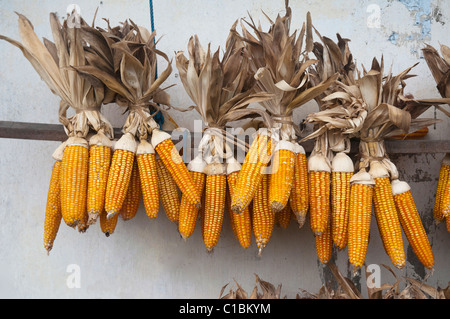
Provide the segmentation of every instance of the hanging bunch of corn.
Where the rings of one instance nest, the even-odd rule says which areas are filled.
[[[235,148],[228,144],[236,145],[246,150],[244,143],[240,141],[235,141],[226,129],[229,122],[245,119],[256,115],[264,117],[263,111],[247,109],[248,104],[271,98],[269,94],[263,93],[254,93],[253,89],[255,81],[248,69],[249,58],[244,54],[242,41],[236,36],[236,22],[232,27],[227,40],[225,50],[221,58],[219,50],[211,53],[210,46],[205,51],[196,36],[191,37],[188,44],[189,58],[185,57],[183,51],[177,52],[176,57],[176,63],[183,86],[195,105],[190,108],[180,110],[187,111],[194,109],[199,113],[205,126],[196,157],[189,163],[188,167],[195,181],[200,196],[205,195],[202,219],[202,233],[204,242],[208,251],[212,251],[219,239],[222,228],[226,204],[227,184],[231,195],[235,192],[236,175],[241,170],[240,165],[234,156]],[[249,247],[251,236],[251,224],[249,211],[245,210],[238,213],[229,211],[232,216],[233,228],[240,243],[244,248]],[[188,238],[193,232],[198,213],[198,207],[193,206],[182,198],[180,210],[180,217],[179,230],[183,238]]]
[[[271,118],[273,123],[266,124],[265,130],[260,130],[251,147],[244,162],[236,184],[236,192],[232,199],[232,208],[236,211],[242,211],[252,200],[262,179],[261,167],[267,166],[271,159],[271,165],[267,167],[270,178],[269,199],[271,210],[278,212],[282,211],[291,200],[290,206],[302,226],[307,209],[307,173],[305,152],[302,146],[296,142],[302,132],[293,124],[293,112],[325,91],[334,80],[334,76],[313,86],[307,71],[317,60],[310,59],[307,53],[312,52],[312,45],[310,15],[300,32],[291,34],[291,26],[292,12],[287,0],[285,16],[278,16],[274,22],[269,18],[270,28],[266,33],[252,21],[247,23],[254,32],[253,36],[242,23],[242,37],[248,53],[252,58],[250,68],[254,72],[257,82],[255,91],[272,93],[273,98],[269,100],[259,103]],[[306,37],[306,50],[303,48]]]
[[[436,82],[438,92],[444,100],[445,104],[450,105],[450,80],[448,75],[450,70],[450,48],[442,44],[440,48],[441,56],[435,48],[430,45],[425,45],[427,46],[423,49],[424,57],[433,76]],[[450,185],[449,181],[450,167],[450,154],[446,154],[441,162],[441,166],[437,188],[433,213],[436,223],[440,223],[446,219],[447,229],[450,233]],[[450,112],[440,105],[435,106],[446,115],[450,117]]]
[[[364,70],[363,75],[358,78],[357,85],[347,89],[348,93],[361,100],[368,105],[368,114],[358,135],[360,141],[359,150],[360,160],[358,164],[358,170],[369,173],[374,182],[373,191],[373,206],[378,227],[385,251],[397,268],[402,268],[405,264],[405,253],[402,235],[402,227],[411,246],[421,262],[428,268],[432,268],[434,262],[431,247],[408,187],[404,182],[398,182],[399,175],[396,167],[390,160],[386,150],[384,141],[389,137],[412,132],[435,123],[435,120],[418,118],[423,112],[440,101],[422,100],[416,100],[405,97],[405,80],[410,77],[409,73],[413,66],[395,76],[391,72],[384,76],[384,63],[374,59],[370,71]],[[362,265],[366,248],[366,244],[354,247],[355,243],[366,242],[367,234],[367,229],[357,231],[353,225],[352,230],[348,232],[351,257],[360,256],[353,263],[356,269]],[[368,178],[363,178],[364,185],[372,185],[372,181]],[[358,239],[364,231],[364,241]],[[365,187],[365,192],[372,192],[369,188]],[[361,223],[365,228],[370,227],[365,223]],[[368,209],[368,202],[362,205]]]
[[[336,81],[323,93],[316,98],[319,108],[319,112],[308,115],[306,122],[314,124],[315,131],[301,141],[315,139],[315,146],[308,161],[308,166],[310,178],[310,220],[311,229],[315,235],[316,241],[326,243],[331,246],[327,248],[326,253],[331,252],[333,244],[340,250],[344,249],[347,245],[347,235],[350,205],[351,187],[351,180],[354,174],[354,165],[349,155],[351,147],[350,141],[360,130],[367,114],[367,105],[347,93],[344,89],[355,85],[354,71],[355,67],[348,45],[349,40],[342,38],[339,34],[337,43],[326,37],[322,37],[317,30],[315,31],[322,42],[315,42],[313,51],[319,62],[311,68],[311,78],[313,83],[319,83],[334,74],[338,75]],[[330,258],[323,258],[323,245],[317,245],[321,250],[317,252],[320,260],[328,262]],[[330,235],[332,240],[327,240]]]
[[[63,125],[68,138],[65,142],[60,162],[59,175],[59,192],[60,208],[62,219],[70,227],[78,227],[78,231],[85,231],[88,226],[88,202],[87,198],[88,188],[89,154],[91,145],[102,145],[109,149],[113,135],[113,130],[107,119],[100,112],[101,106],[110,102],[108,92],[104,85],[100,83],[93,84],[84,77],[75,72],[73,68],[89,64],[87,45],[88,41],[84,39],[81,27],[87,26],[84,20],[80,17],[80,27],[70,26],[66,21],[61,25],[56,14],[50,13],[50,23],[54,43],[46,38],[42,43],[37,36],[30,21],[24,16],[19,13],[19,32],[22,43],[1,35],[0,39],[7,41],[19,48],[52,92],[60,98],[59,119]],[[53,240],[56,235],[58,223],[54,222],[49,230],[46,223],[45,235],[52,234]],[[54,183],[56,176],[55,174],[49,192],[56,192],[56,187]],[[66,115],[69,108],[76,113],[68,119]],[[51,240],[45,243],[47,250],[51,249]],[[54,196],[49,193],[50,201],[55,200]],[[56,163],[54,174],[58,170]]]
[[[140,188],[146,212],[149,218],[157,217],[161,187],[158,187],[157,161],[155,155],[155,150],[164,166],[168,170],[178,186],[189,198],[194,204],[199,205],[200,201],[193,187],[193,183],[182,160],[175,148],[169,134],[162,131],[159,124],[155,121],[154,117],[157,113],[162,111],[160,105],[170,106],[169,96],[161,86],[170,74],[172,70],[171,63],[166,55],[155,48],[155,32],[151,33],[145,28],[127,21],[119,27],[104,29],[91,30],[91,36],[104,40],[102,48],[111,52],[107,57],[107,63],[102,63],[76,68],[80,74],[103,83],[116,94],[115,102],[126,109],[128,115],[122,130],[124,135],[115,143],[107,185],[107,191],[105,197],[105,208],[108,220],[120,212],[125,201],[132,176],[133,166],[136,161],[139,175]],[[157,57],[163,58],[169,64],[157,79],[156,75]],[[164,183],[170,182],[165,178]]]

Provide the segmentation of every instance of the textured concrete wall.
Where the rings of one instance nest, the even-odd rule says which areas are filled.
[[[317,293],[323,282],[331,279],[331,272],[317,262],[313,237],[308,225],[301,229],[292,223],[287,230],[276,228],[272,238],[262,257],[257,257],[255,245],[244,251],[234,238],[229,222],[226,217],[220,241],[213,254],[206,253],[198,227],[189,242],[184,242],[161,210],[157,220],[148,220],[142,207],[135,219],[128,222],[119,221],[115,234],[106,239],[96,224],[83,235],[62,224],[53,251],[47,257],[42,242],[45,204],[52,163],[51,154],[58,144],[53,142],[0,139],[0,213],[0,297],[50,298],[122,298],[216,298],[223,285],[236,279],[245,289],[252,290],[255,281],[254,272],[269,282],[283,285],[282,293],[292,298],[302,289]],[[393,71],[397,73],[420,61],[413,73],[420,76],[408,80],[408,90],[418,97],[438,97],[434,82],[421,55],[424,43],[435,45],[448,39],[449,2],[444,0],[338,1],[302,1],[292,0],[293,28],[300,28],[307,11],[311,11],[314,24],[322,34],[334,38],[336,32],[352,40],[351,49],[359,64],[370,65],[372,58],[383,55],[387,65],[393,64]],[[155,0],[154,4],[155,22],[159,36],[164,36],[157,46],[172,58],[174,51],[185,50],[189,37],[197,33],[204,46],[210,41],[212,48],[223,46],[230,26],[236,19],[246,17],[248,12],[265,26],[262,10],[272,17],[284,10],[284,1]],[[17,49],[0,41],[0,120],[48,123],[58,123],[57,112],[58,102]],[[434,286],[447,286],[450,276],[450,237],[443,224],[436,226],[431,218],[439,166],[443,153],[393,156],[403,179],[411,183],[413,193],[435,253],[436,267],[426,282]],[[49,0],[37,1],[2,1],[0,8],[1,33],[18,39],[16,11],[24,14],[32,21],[39,36],[51,38],[48,13],[55,10],[63,18],[70,2]],[[91,22],[95,9],[99,7],[97,23],[102,26],[100,18],[107,17],[115,24],[128,18],[150,28],[149,1],[137,0],[131,2],[110,0],[97,1],[77,0],[84,18]],[[384,252],[374,218],[366,263],[392,265]],[[406,243],[408,258],[407,266],[395,274],[422,279],[429,275],[416,258]],[[166,84],[177,84],[170,92],[173,104],[182,107],[191,105],[175,69]],[[193,120],[201,118],[195,113],[170,113],[181,126],[193,129]],[[121,126],[124,118],[117,106],[108,106],[104,111],[115,127]],[[350,275],[346,250],[334,253],[334,261],[345,275]],[[431,128],[429,139],[447,139],[449,131],[444,123]],[[80,288],[70,288],[71,275],[74,268],[80,270]],[[299,122],[315,105],[311,103],[294,114]],[[381,268],[381,281],[393,283],[396,279],[386,270]],[[442,114],[429,110],[425,115],[445,119]],[[353,280],[365,291],[366,283],[357,277]]]

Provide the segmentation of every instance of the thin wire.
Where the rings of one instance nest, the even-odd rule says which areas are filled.
[[[150,12],[150,16],[151,28],[152,34],[155,30],[154,11],[153,8],[153,0],[149,0]],[[157,65],[156,63],[155,70],[155,80],[157,79],[158,75],[157,69]],[[153,40],[155,44],[155,49],[156,47],[156,37],[154,37]]]
[[[150,14],[151,32],[153,33],[155,30],[154,9],[153,11],[153,0],[149,0]],[[155,119],[160,126],[162,127],[162,124],[163,126],[165,120],[164,117],[160,111],[157,115],[156,113]],[[156,62],[155,69],[155,82],[158,77],[158,66]],[[156,47],[156,37],[154,37],[153,40],[155,44],[155,49]]]

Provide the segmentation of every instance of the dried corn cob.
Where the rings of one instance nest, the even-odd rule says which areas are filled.
[[[425,230],[418,212],[412,195],[410,190],[410,186],[405,182],[397,180],[393,180],[391,184],[393,194],[401,225],[406,236],[414,252],[422,264],[428,269],[432,269],[434,265],[434,256]]]
[[[330,208],[331,175],[331,169],[327,162],[325,157],[321,155],[313,155],[308,160],[308,169],[309,189],[310,193],[309,197],[310,201],[310,222],[311,230],[318,236],[326,230],[329,222]]]
[[[261,183],[264,168],[268,165],[273,150],[272,139],[268,130],[260,129],[255,139],[252,143],[243,163],[236,184],[235,192],[232,198],[232,210],[237,213],[241,213],[247,207],[254,197],[259,184]]]
[[[450,173],[450,154],[446,154],[446,155],[442,161],[439,175],[439,179],[437,188],[434,208],[433,212],[434,218],[436,223],[439,223],[444,220],[443,209],[442,210],[443,205],[443,201],[445,192],[448,187],[449,183],[448,184]]]
[[[271,209],[268,199],[269,185],[270,175],[266,174],[263,174],[261,182],[257,188],[257,191],[252,202],[252,226],[255,239],[258,249],[258,254],[261,255],[263,250],[268,243],[272,235],[275,221],[275,213]]]
[[[316,251],[319,261],[323,264],[327,264],[330,260],[332,256],[332,251],[333,245],[331,229],[331,219],[327,224],[327,226],[324,232],[323,232],[319,235],[315,235],[316,247]]]
[[[394,198],[388,173],[380,162],[375,161],[370,163],[370,170],[369,172],[375,181],[374,194],[374,204],[376,220],[385,251],[390,258],[395,267],[400,269],[403,268],[406,262],[402,236],[401,227],[397,210],[395,206]]]
[[[438,188],[439,196],[436,192],[436,202],[438,199],[438,195],[441,199],[438,207],[438,211],[435,215],[437,221],[442,220],[450,215],[450,183],[449,183],[450,159],[446,156],[443,160],[441,166],[442,178],[443,180],[442,185],[438,185]],[[441,176],[439,176],[439,180],[441,180]],[[441,189],[439,189],[439,186],[441,186]]]
[[[182,195],[180,206],[179,215],[178,229],[180,234],[184,240],[190,237],[194,232],[198,217],[199,213],[199,210],[197,206],[192,204],[187,198],[186,196]],[[206,176],[204,173],[205,166],[206,164],[200,156],[198,156],[191,161],[188,165],[188,169],[191,175],[195,185],[198,193],[201,196],[203,196],[205,184]]]
[[[61,192],[61,210],[63,219],[68,226],[75,228],[78,224],[83,223],[87,212],[86,208],[87,194],[88,167],[89,157],[88,142],[83,138],[70,137],[67,141],[64,151],[61,167],[61,178],[60,182]]]
[[[89,141],[90,146],[89,151],[89,167],[88,180],[87,201],[88,221],[88,225],[91,225],[95,223],[99,215],[104,209],[106,188],[109,170],[111,162],[111,153],[112,143],[104,134],[100,133],[93,136]]]
[[[126,133],[115,143],[113,155],[108,178],[105,199],[105,210],[107,214],[107,218],[111,218],[119,213],[126,196],[131,177],[137,145],[135,138],[131,133]]]
[[[295,151],[296,155],[295,159],[294,182],[290,198],[290,205],[293,212],[296,217],[298,224],[300,228],[304,225],[309,207],[309,192],[308,173],[307,160],[304,148],[300,144],[295,144]]]
[[[287,229],[289,226],[292,216],[292,211],[290,207],[290,205],[286,205],[281,211],[277,212],[275,212],[275,223],[281,227],[285,229]]]
[[[107,217],[107,214],[104,210],[100,215],[100,225],[101,231],[106,235],[104,236],[108,237],[112,234],[113,234],[116,228],[118,221],[119,214],[114,215],[110,218]]]
[[[205,204],[203,220],[203,230],[202,234],[205,246],[210,253],[218,242],[221,233],[223,222],[225,207],[227,180],[225,168],[223,164],[217,163],[212,164],[208,164],[205,170],[206,175],[205,198]]]
[[[60,175],[63,151],[65,147],[65,143],[62,143],[55,151],[53,155],[54,162],[51,175],[48,192],[47,199],[44,223],[44,246],[48,255],[53,247],[62,219],[60,192]]]
[[[140,177],[138,165],[136,160],[134,159],[132,172],[126,196],[119,212],[120,215],[123,220],[129,220],[135,217],[138,210],[142,194],[140,182]]]
[[[235,160],[227,165],[227,177],[228,187],[227,189],[229,194],[227,200],[229,200],[228,207],[229,214],[230,214],[232,229],[241,246],[245,249],[249,247],[251,243],[252,225],[251,219],[250,208],[248,207],[240,214],[235,213],[231,209],[231,199],[234,193],[239,172],[242,166],[233,158]]]
[[[295,162],[294,144],[288,141],[282,140],[277,143],[277,144],[274,150],[274,155],[272,159],[270,184],[269,191],[269,199],[273,212],[279,212],[283,210],[288,203],[293,185],[294,178]]]
[[[344,153],[339,153],[333,158],[332,165],[332,176],[331,185],[332,189],[331,196],[332,203],[331,204],[331,212],[332,234],[333,242],[338,248],[340,250],[344,249],[347,245],[348,234],[347,230],[348,224],[350,201],[350,179],[352,178],[354,170],[354,166],[352,161],[349,156]]]
[[[158,155],[156,159],[157,177],[159,192],[159,197],[166,215],[170,221],[174,222],[178,221],[180,205],[180,196],[178,188],[176,183],[173,177],[168,169],[164,164],[162,159]]]
[[[169,134],[165,132],[155,129],[152,134],[152,144],[162,161],[169,171],[182,193],[185,194],[191,203],[195,205],[199,208],[201,207],[201,199],[197,191],[193,181],[186,166],[174,145]]]
[[[364,170],[362,170],[354,175],[351,180],[350,206],[349,210],[348,231],[348,251],[349,261],[353,266],[355,270],[361,268],[364,263],[366,257],[369,240],[373,195],[373,189],[375,182],[370,175]]]
[[[157,173],[155,154],[153,146],[147,140],[141,140],[137,148],[136,159],[138,164],[141,188],[142,196],[143,201],[146,213],[149,218],[156,218],[159,210],[159,199],[160,195],[159,193]]]

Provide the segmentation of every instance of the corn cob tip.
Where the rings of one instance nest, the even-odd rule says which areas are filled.
[[[324,233],[323,232],[315,231],[312,233],[316,236],[320,236]]]
[[[273,201],[271,204],[271,208],[273,212],[277,213],[282,211],[284,208],[283,204],[282,203],[277,201]]]
[[[305,214],[297,213],[294,212],[294,214],[296,218],[299,228],[302,228],[304,225],[306,221],[306,217]]]
[[[263,249],[264,248],[260,247],[259,246],[257,256],[260,257],[262,257],[262,253]]]
[[[88,220],[87,225],[94,225],[96,222],[99,215],[99,212],[91,211],[89,211],[88,214]]]
[[[116,216],[118,212],[116,211],[110,210],[112,211],[108,211],[107,213],[107,217],[106,215],[107,220],[109,220],[115,216],[115,214]]]
[[[359,274],[361,270],[362,265],[358,265],[352,264],[352,276],[354,277],[358,275],[359,275]]]
[[[47,253],[47,256],[49,256],[51,249],[52,251],[53,245],[54,244],[48,243],[44,243],[44,247]]]
[[[233,205],[232,204],[231,209],[235,214],[241,214],[244,210],[243,208],[237,205]]]
[[[89,227],[90,226],[86,223],[79,223],[77,226],[78,232],[81,233],[85,233]]]

